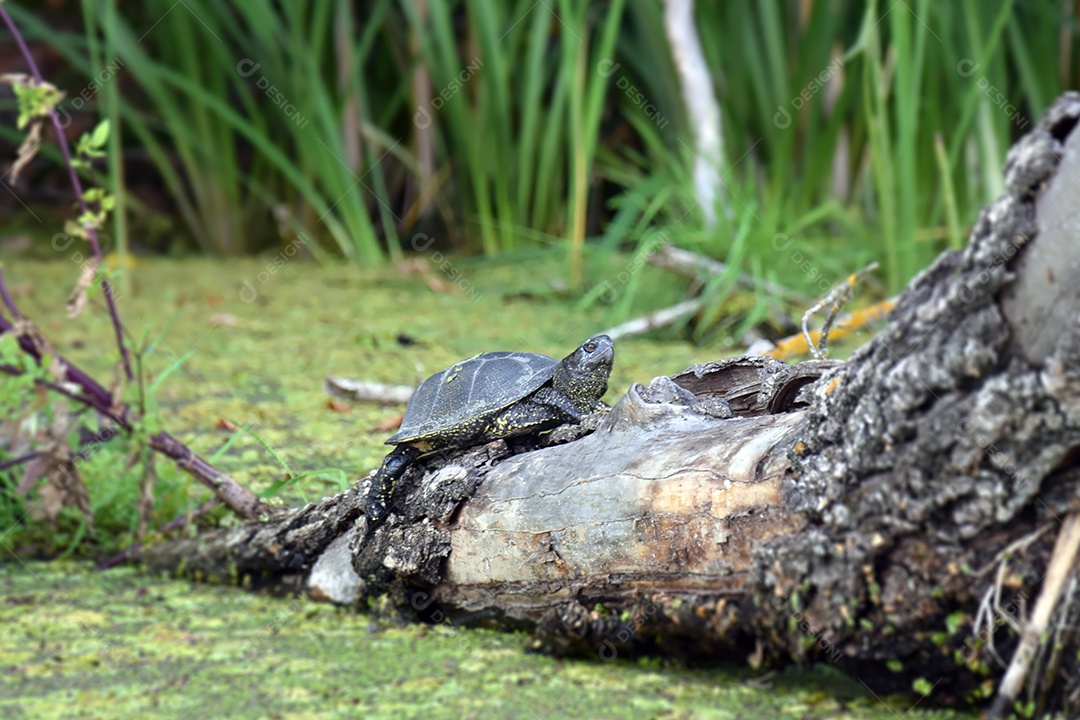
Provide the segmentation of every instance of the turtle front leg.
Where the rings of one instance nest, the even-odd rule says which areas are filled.
[[[385,457],[381,466],[372,481],[366,503],[365,513],[368,519],[369,530],[383,521],[388,513],[388,508],[397,482],[406,469],[421,454],[418,449],[409,445],[399,445]]]

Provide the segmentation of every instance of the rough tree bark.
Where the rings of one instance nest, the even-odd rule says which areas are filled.
[[[361,507],[367,481],[336,497],[268,519],[150,548],[141,555],[153,567],[281,582],[333,599],[358,602],[375,597],[410,614],[535,627],[535,647],[557,653],[594,652],[604,659],[645,651],[697,658],[733,657],[771,665],[791,659],[833,661],[876,689],[905,691],[918,678],[939,697],[986,698],[1000,677],[1039,593],[1062,520],[1080,509],[1080,134],[1080,94],[1069,93],[1008,153],[1005,194],[981,213],[965,251],[945,253],[906,289],[883,332],[845,363],[786,364],[754,357],[716,362],[633,388],[594,428],[564,428],[541,441],[501,442],[421,462],[404,476],[389,521],[369,533]],[[1080,704],[1077,578],[1071,571],[1046,633],[1034,651],[1027,696],[1039,710],[1076,711]]]

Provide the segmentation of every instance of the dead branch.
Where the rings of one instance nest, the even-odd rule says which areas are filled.
[[[416,388],[400,385],[392,385],[374,382],[352,380],[334,376],[327,376],[324,381],[324,391],[333,397],[360,402],[370,402],[382,404],[403,404],[408,402]]]

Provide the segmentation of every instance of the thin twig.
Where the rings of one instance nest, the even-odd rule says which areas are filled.
[[[383,404],[402,404],[407,403],[415,391],[415,387],[400,385],[395,385],[373,382],[352,380],[334,376],[327,376],[324,380],[324,391],[333,397],[361,402],[371,402]]]
[[[253,493],[228,475],[215,467],[204,458],[164,431],[149,437],[149,443],[153,449],[174,460],[181,468],[186,470],[206,485],[229,507],[246,519],[256,519],[267,510],[260,499]]]
[[[84,395],[80,395],[60,384],[38,378],[34,381],[36,385],[63,395],[92,409],[108,419],[119,424],[130,432],[131,428],[126,419],[113,414],[108,407],[101,407],[95,398]],[[22,375],[23,371],[8,365],[0,365],[0,372],[12,376]],[[0,321],[0,334],[6,331]],[[71,381],[75,384],[80,385],[75,381]]]
[[[164,431],[148,438],[152,448],[176,461],[184,469],[209,488],[230,508],[245,519],[254,519],[267,510],[259,498],[228,475],[220,471],[199,455]],[[87,405],[101,415],[108,418],[129,432],[137,425],[138,415],[124,404],[115,408],[112,394],[87,374],[69,362],[58,356],[54,358],[54,367],[59,368],[63,376],[56,379],[72,383],[82,391],[76,393],[55,382],[37,379],[38,384]],[[17,335],[20,347],[38,362],[42,361],[41,351],[31,339],[24,333]],[[16,326],[0,315],[0,334],[16,331]],[[21,374],[20,369],[1,365],[0,371],[9,374]],[[4,281],[0,276],[0,287]]]
[[[0,463],[0,472],[19,465],[34,459],[40,454],[36,451],[31,452],[23,455]]]
[[[648,256],[648,262],[656,266],[674,271],[694,279],[724,274],[728,271],[728,266],[722,262],[665,242],[657,251]],[[755,290],[761,290],[793,302],[804,304],[809,301],[808,297],[769,280],[758,280],[749,274],[742,271],[735,280],[744,287]]]
[[[76,454],[74,459],[88,460],[90,456],[86,449],[93,445],[99,445],[120,434],[116,427],[109,427],[104,430],[91,436],[79,439],[80,450]],[[0,472],[33,460],[40,455],[41,451],[32,451],[21,456],[0,463]],[[81,402],[82,400],[69,394],[68,397],[73,397]]]
[[[681,302],[673,306],[655,311],[631,320],[602,332],[613,339],[639,334],[670,325],[685,317],[699,312],[703,305],[703,301],[698,298]]]
[[[974,573],[973,577],[978,578],[982,577],[1002,564],[1008,556],[1024,550],[1041,537],[1043,534],[1051,529],[1053,524],[1051,520],[1051,522],[1026,535],[1011,543],[996,554],[994,558],[983,567]]]
[[[63,127],[55,110],[51,108],[49,112],[77,201],[83,213],[90,213],[86,203],[81,183],[73,164],[70,150]],[[129,355],[123,340],[122,326],[118,314],[110,283],[103,272],[101,280],[101,286],[106,299],[116,339],[126,376],[130,381],[133,377]],[[0,17],[7,26],[27,64],[34,79],[39,85],[45,82],[22,36],[14,22],[0,2]],[[84,226],[94,255],[100,267],[103,262],[103,258],[96,230],[92,227]]]
[[[3,277],[3,270],[1,265],[0,267],[0,298],[15,320],[20,320],[22,317],[17,309],[5,283]]]
[[[881,320],[895,307],[896,299],[891,298],[864,309],[840,316],[831,329],[831,336],[835,339],[841,338],[860,330],[871,323]],[[785,361],[808,352],[817,342],[821,334],[820,330],[811,331],[809,340],[800,332],[777,342],[773,348],[762,354]]]
[[[194,520],[206,514],[222,502],[217,496],[204,502],[191,512],[183,514],[160,528],[159,533],[163,535],[185,526]],[[143,541],[138,541],[119,553],[99,563],[97,569],[108,569],[126,561],[133,557],[143,545]]]
[[[1034,607],[1030,620],[1024,624],[1024,629],[1009,666],[999,685],[998,693],[987,714],[989,720],[1007,717],[1026,680],[1032,660],[1045,633],[1066,582],[1075,570],[1075,564],[1080,545],[1080,513],[1070,513],[1064,520],[1053,549],[1043,585]]]
[[[856,285],[864,276],[878,267],[878,263],[874,262],[861,270],[851,275],[842,283],[833,288],[823,299],[807,310],[802,319],[802,330],[808,346],[815,359],[823,359],[827,357],[827,346],[829,333],[844,304],[851,298]],[[827,308],[828,310],[825,321],[820,331],[818,343],[813,342],[809,328],[809,319],[813,314]]]

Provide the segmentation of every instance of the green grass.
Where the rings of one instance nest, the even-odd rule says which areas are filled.
[[[895,292],[941,250],[960,245],[978,210],[1000,191],[1005,150],[1063,89],[1077,84],[1076,15],[1056,1],[858,2],[699,3],[698,29],[722,112],[727,165],[721,173],[733,217],[708,231],[691,185],[692,135],[663,27],[661,5],[650,0],[561,0],[550,2],[471,0],[372,0],[364,5],[322,0],[301,7],[277,3],[151,2],[118,11],[105,0],[83,0],[86,31],[74,33],[41,12],[9,5],[30,36],[45,41],[86,79],[117,57],[124,63],[118,79],[105,82],[86,107],[111,118],[115,130],[106,172],[115,186],[124,160],[138,154],[152,161],[194,248],[227,254],[288,245],[302,231],[318,259],[340,256],[369,267],[427,246],[412,237],[419,231],[443,249],[492,255],[537,245],[562,248],[569,287],[586,292],[598,282],[589,270],[589,253],[641,249],[660,231],[674,242],[805,292],[816,292],[818,275],[836,281],[874,259],[882,263],[880,294]],[[797,247],[816,272],[772,249],[773,236],[797,233]],[[731,278],[711,282],[709,316],[717,316]],[[128,213],[151,212],[132,198]],[[121,246],[128,231],[115,227]]]
[[[139,510],[140,486],[148,482],[154,496],[153,509],[144,517],[149,527],[160,526],[190,509],[202,494],[178,468],[168,463],[152,463],[146,443],[131,442],[121,433],[104,442],[95,442],[80,447],[83,456],[74,458],[73,471],[78,479],[67,485],[74,491],[85,490],[90,519],[71,501],[61,509],[51,510],[42,488],[50,484],[48,472],[19,493],[24,471],[32,466],[31,462],[0,473],[0,528],[8,548],[16,547],[31,556],[101,555],[129,545],[136,540],[143,517]],[[96,420],[78,405],[55,396],[47,403],[33,384],[34,377],[49,378],[46,372],[25,361],[27,357],[14,347],[14,335],[0,336],[0,351],[6,364],[24,369],[22,378],[6,378],[0,385],[0,410],[7,421],[17,422],[25,434],[36,438],[34,448],[47,453],[48,438],[56,439],[55,432],[63,432],[69,448],[77,448],[79,427],[95,432],[102,430]],[[181,357],[152,378],[152,385],[145,390],[137,384],[126,387],[125,400],[143,414],[135,433],[145,437],[161,424],[157,393],[163,382],[184,363]],[[5,447],[0,457],[10,459]],[[14,427],[5,423],[7,431]]]

